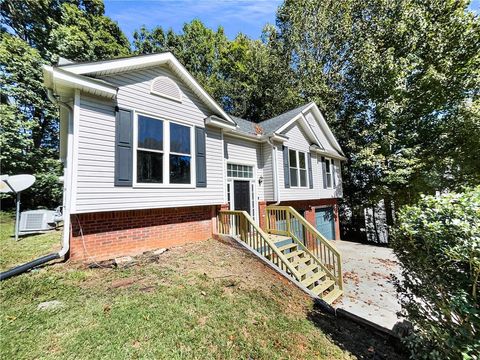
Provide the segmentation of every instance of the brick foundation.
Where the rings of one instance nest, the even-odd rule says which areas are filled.
[[[319,199],[309,200],[289,201],[281,202],[280,205],[285,206],[291,206],[297,210],[301,210],[305,211],[304,218],[314,226],[316,225],[315,216],[315,209],[325,206],[333,206],[334,217],[335,223],[335,240],[340,240],[340,229],[338,209],[338,202],[336,198],[331,199]],[[262,213],[262,210],[259,211]],[[259,206],[260,208],[260,201]]]
[[[172,208],[92,213],[72,215],[72,230],[70,242],[70,259],[77,261],[84,261],[88,262],[109,259],[119,256],[128,255],[136,255],[148,250],[184,244],[190,242],[205,240],[212,237],[214,222],[218,206],[200,206],[198,207]],[[80,232],[80,225],[82,230],[86,253]]]

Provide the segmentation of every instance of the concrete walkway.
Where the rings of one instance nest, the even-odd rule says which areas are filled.
[[[400,267],[394,254],[389,248],[344,241],[333,241],[343,257],[344,295],[332,305],[336,308],[340,308],[388,329],[392,329],[395,323],[402,320],[395,314],[401,309],[392,281],[392,275],[400,276]]]

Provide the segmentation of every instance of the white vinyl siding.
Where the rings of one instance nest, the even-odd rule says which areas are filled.
[[[277,144],[277,167],[279,183],[280,199],[282,201],[305,200],[327,198],[337,198],[342,196],[341,182],[339,176],[338,161],[336,161],[336,182],[337,186],[333,189],[323,189],[323,178],[322,171],[321,156],[311,151],[313,183],[313,188],[305,187],[295,187],[285,188],[284,179],[283,154],[282,144]],[[289,139],[283,144],[291,149],[301,151],[306,153],[310,152],[310,143],[307,136],[298,124],[294,124],[283,132]],[[308,170],[307,172],[307,185],[308,183]],[[307,160],[307,170],[309,165]]]
[[[227,163],[243,164],[248,165],[253,165],[254,167],[255,184],[257,192],[258,200],[264,200],[264,182],[260,185],[258,184],[258,180],[264,173],[262,157],[262,144],[255,142],[226,135],[224,135],[224,140],[226,145],[228,157],[226,160]]]
[[[274,201],[274,192],[273,165],[273,161],[272,149],[271,145],[267,143],[262,143],[262,152],[263,174],[263,184],[262,184],[264,196],[264,201]]]
[[[114,187],[115,129],[115,103],[81,94],[78,133],[78,162],[76,178],[77,184],[73,212],[81,213],[101,211],[211,205],[223,203],[224,176],[223,171],[223,151],[220,129],[206,128],[207,188],[150,188]],[[186,122],[193,125],[204,126],[204,118],[210,114],[200,100],[182,84],[178,84],[183,93],[183,103],[179,103],[150,94],[150,80],[169,71],[159,68],[120,74],[116,76],[110,76],[108,80],[120,87],[118,95],[118,107],[126,109],[139,110],[145,113],[164,118]]]

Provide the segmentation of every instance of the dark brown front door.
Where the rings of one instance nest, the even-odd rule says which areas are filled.
[[[234,204],[235,210],[242,210],[247,211],[250,215],[250,191],[249,193],[250,182],[246,181],[234,180]]]

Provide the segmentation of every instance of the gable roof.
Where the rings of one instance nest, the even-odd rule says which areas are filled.
[[[47,78],[51,79],[50,84],[46,82],[47,87],[55,84],[56,76],[58,72],[69,73],[73,76],[89,80],[100,76],[161,65],[166,65],[205,103],[214,114],[219,115],[224,122],[232,126],[237,125],[232,119],[222,108],[202,87],[176,58],[172,53],[168,52],[154,54],[133,56],[102,61],[78,63],[65,63],[52,67],[45,66],[44,71]]]
[[[320,111],[314,102],[310,102],[272,118],[261,121],[257,123],[248,120],[233,116],[231,116],[237,124],[237,131],[249,135],[257,135],[256,126],[258,125],[262,134],[266,136],[279,135],[296,121],[300,121],[300,123],[314,142],[313,144],[318,151],[326,154],[329,152],[333,151],[343,158],[343,152]],[[303,114],[310,110],[311,108],[319,120],[321,130],[325,133],[326,141],[330,142],[334,147],[329,146],[330,150],[326,149],[319,139]]]
[[[235,116],[231,116],[237,124],[240,131],[249,134],[256,134],[255,130],[255,126],[258,125],[263,129],[263,134],[270,135],[272,134],[299,114],[311,104],[309,103],[288,111],[275,117],[261,121],[256,123],[252,121],[240,118]]]

